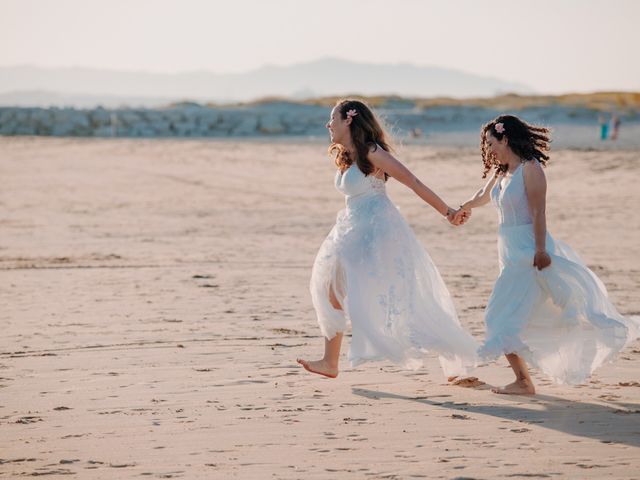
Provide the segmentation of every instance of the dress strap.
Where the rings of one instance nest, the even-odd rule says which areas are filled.
[[[373,173],[373,176],[381,180],[384,180],[386,176],[386,174],[383,169],[376,167]],[[383,177],[384,178],[380,178],[379,175],[382,171]]]

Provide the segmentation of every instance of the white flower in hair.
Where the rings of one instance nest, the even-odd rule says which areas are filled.
[[[496,132],[501,134],[505,132],[505,128],[503,124],[504,123],[496,123],[495,126],[495,130]]]
[[[358,115],[358,112],[354,109],[352,109],[346,112],[347,117],[351,118]]]

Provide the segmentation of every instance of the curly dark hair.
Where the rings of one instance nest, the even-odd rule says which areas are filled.
[[[379,146],[386,151],[392,151],[388,136],[381,123],[369,107],[362,101],[351,99],[342,99],[337,102],[336,111],[343,119],[347,119],[347,111],[354,110],[358,113],[353,117],[350,126],[351,137],[356,150],[356,158],[354,159],[344,146],[333,142],[329,147],[328,153],[335,156],[335,162],[339,169],[343,172],[352,165],[355,160],[358,167],[366,176],[374,171],[374,167],[367,157],[371,149],[375,149]],[[385,180],[389,177],[385,174]]]
[[[505,173],[506,168],[498,163],[494,157],[488,152],[487,139],[488,132],[499,141],[506,137],[508,141],[508,147],[517,155],[525,161],[536,159],[545,167],[550,157],[545,152],[549,151],[549,145],[551,141],[549,135],[549,129],[545,127],[530,125],[514,115],[501,115],[482,127],[480,145],[484,167],[483,178],[493,169],[500,173]],[[496,130],[496,124],[502,124],[500,131]]]

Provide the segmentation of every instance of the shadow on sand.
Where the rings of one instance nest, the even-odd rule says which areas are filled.
[[[474,413],[531,424],[577,436],[598,440],[604,443],[617,443],[640,447],[640,404],[632,404],[620,402],[607,402],[611,405],[566,400],[562,398],[548,395],[522,396],[500,396],[500,400],[512,401],[515,405],[490,404],[473,404],[442,400],[442,395],[426,396],[407,396],[376,390],[372,390],[353,387],[353,394],[371,399],[393,399],[417,402],[425,405],[449,409],[457,412]],[[491,386],[485,386],[481,389],[487,389]]]

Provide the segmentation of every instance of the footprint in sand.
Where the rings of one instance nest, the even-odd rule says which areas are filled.
[[[598,398],[609,401],[612,401],[617,400],[621,398],[619,395],[611,394],[604,394],[599,396],[598,397]]]
[[[451,417],[453,419],[458,419],[467,420],[472,419],[468,416],[463,414],[452,414]]]
[[[485,385],[485,382],[481,381],[476,377],[465,377],[461,378],[455,378],[451,381],[451,385],[466,388],[473,388]]]
[[[51,470],[47,469],[37,469],[36,471],[30,474],[30,476],[37,476],[60,475],[74,475],[75,472],[72,471],[68,469],[55,469]]]
[[[44,420],[40,417],[34,416],[24,416],[14,422],[20,424],[27,424],[39,422],[43,421]]]

